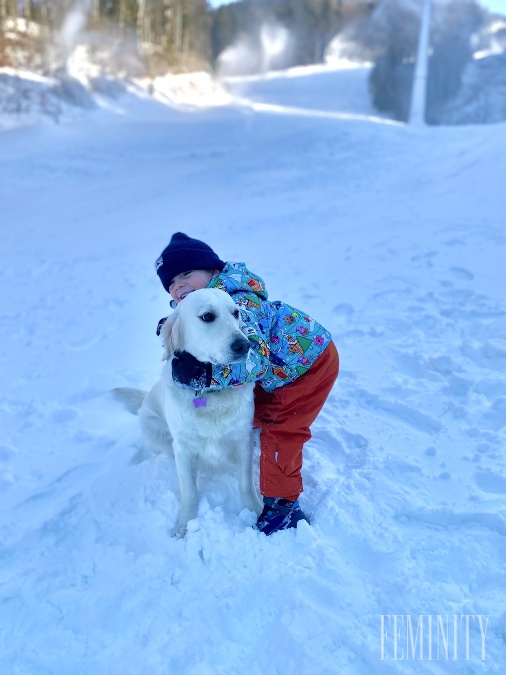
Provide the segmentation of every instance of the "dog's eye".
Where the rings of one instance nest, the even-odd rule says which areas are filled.
[[[207,323],[212,322],[216,319],[216,315],[211,312],[205,312],[204,314],[200,316],[201,320]]]
[[[237,308],[233,313],[233,315],[235,319],[239,319],[240,313],[239,315],[239,311]]]

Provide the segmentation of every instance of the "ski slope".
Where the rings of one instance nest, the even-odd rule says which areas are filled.
[[[31,675],[215,675],[358,675],[412,673],[500,674],[506,671],[505,511],[506,347],[505,126],[412,128],[380,119],[368,108],[363,70],[356,70],[357,82],[348,71],[349,101],[341,105],[329,95],[329,79],[318,73],[235,82],[224,105],[181,110],[148,98],[126,96],[76,122],[16,128],[0,135],[1,246],[0,251],[1,336],[0,365],[0,673]],[[177,479],[172,458],[151,455],[141,448],[137,423],[108,393],[113,386],[150,387],[158,377],[162,352],[155,330],[158,319],[168,313],[168,298],[154,273],[154,261],[176,230],[206,240],[223,259],[242,261],[265,279],[270,294],[310,313],[332,331],[341,356],[341,374],[305,449],[303,505],[314,526],[265,537],[251,528],[253,514],[242,510],[234,478],[216,475],[203,479],[199,517],[184,541],[169,537],[177,514]],[[407,618],[425,630],[412,645]]]
[[[344,115],[379,117],[380,113],[373,107],[368,92],[368,80],[371,68],[367,66],[359,66],[337,67],[316,65],[312,66],[290,68],[286,71],[273,71],[261,76],[225,78],[223,82],[228,91],[237,99],[257,110],[264,110],[269,106],[274,110],[302,111],[306,114],[326,113],[333,117]]]

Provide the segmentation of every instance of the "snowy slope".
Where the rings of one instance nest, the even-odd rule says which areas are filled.
[[[279,674],[504,673],[506,668],[505,515],[506,340],[504,188],[506,165],[506,126],[416,129],[373,121],[357,98],[359,120],[315,113],[329,110],[328,97],[309,76],[299,79],[300,92],[287,102],[284,78],[271,81],[267,104],[279,106],[274,113],[240,103],[186,114],[140,99],[131,114],[102,114],[80,125],[37,126],[0,135],[1,264],[0,441],[0,674]],[[266,537],[251,530],[252,514],[241,510],[236,483],[229,475],[204,478],[199,518],[184,542],[169,537],[177,512],[177,481],[172,458],[150,456],[140,447],[137,420],[118,407],[108,392],[115,385],[150,387],[159,374],[161,351],[155,332],[156,323],[168,310],[168,300],[154,273],[153,262],[176,229],[207,240],[224,259],[243,260],[266,280],[270,295],[310,312],[334,333],[343,369],[305,451],[303,507],[313,518],[313,527]],[[381,632],[381,615],[434,616],[432,661],[426,622],[422,651],[411,649],[405,624],[399,617],[397,646],[391,617],[383,619],[388,635]],[[436,653],[437,616],[449,616],[448,651]],[[462,619],[454,636],[452,617],[473,616],[467,637]],[[258,102],[253,83],[243,82],[241,97]],[[306,116],[289,111],[312,100]]]
[[[223,82],[230,92],[238,98],[244,97],[257,109],[267,105],[283,108],[326,112],[330,114],[381,115],[372,105],[368,90],[368,80],[371,66],[337,67],[316,65],[316,66],[292,68],[286,71],[272,71],[263,76],[254,76],[239,78],[224,78]]]

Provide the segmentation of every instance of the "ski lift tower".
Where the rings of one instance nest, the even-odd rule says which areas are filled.
[[[426,98],[428,74],[428,61],[430,41],[431,1],[432,0],[423,0],[416,62],[413,82],[409,123],[415,125],[425,125],[425,120]]]

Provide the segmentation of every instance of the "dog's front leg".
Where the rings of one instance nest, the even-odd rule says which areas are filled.
[[[239,448],[237,454],[239,466],[239,487],[242,500],[243,506],[260,515],[263,506],[254,484],[253,475],[253,456],[254,442],[253,433],[251,433],[249,440],[245,447]]]
[[[198,513],[197,472],[198,458],[187,450],[174,442],[174,449],[176,466],[180,488],[180,508],[178,521],[173,530],[172,535],[178,537],[182,537],[185,535],[188,521],[196,517]]]

